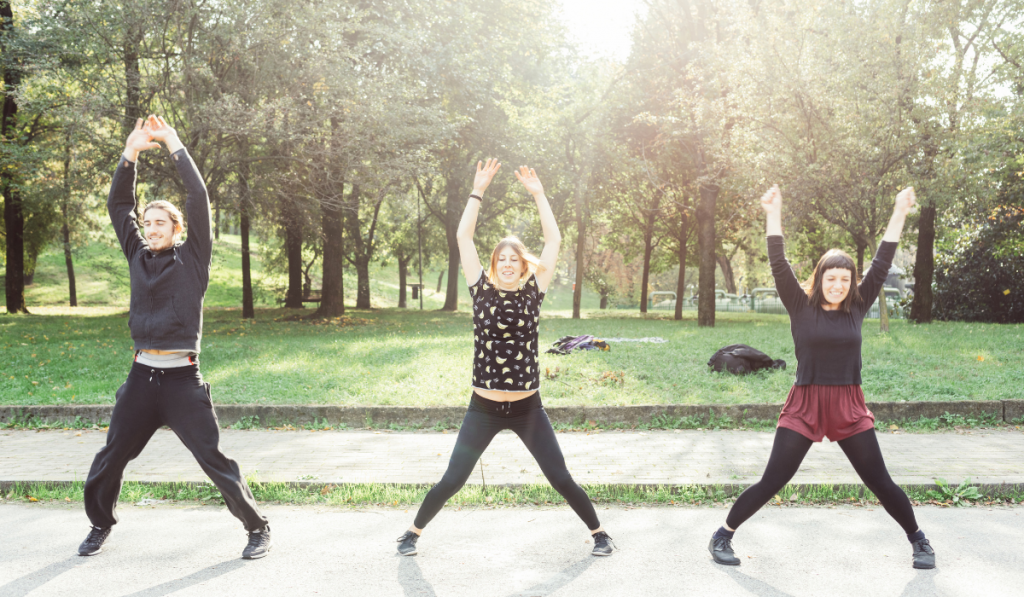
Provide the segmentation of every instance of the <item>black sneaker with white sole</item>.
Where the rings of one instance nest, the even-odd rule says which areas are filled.
[[[271,535],[269,525],[268,525],[259,530],[249,532],[247,545],[244,549],[242,555],[243,559],[257,559],[265,557],[269,552],[272,546]]]
[[[592,551],[592,555],[597,556],[610,556],[616,548],[611,537],[606,532],[601,531],[592,535],[594,542],[594,547]]]
[[[931,569],[935,568],[935,553],[933,548],[931,547],[928,539],[922,539],[912,543],[913,551],[913,568],[918,569]]]
[[[408,556],[416,555],[418,552],[416,545],[419,535],[410,530],[406,532],[396,540],[399,543],[398,550],[399,555]]]
[[[715,562],[722,565],[735,566],[740,565],[740,559],[735,556],[734,551],[731,544],[731,540],[725,537],[717,536],[713,536],[709,544],[709,550]]]
[[[89,534],[79,547],[78,552],[79,556],[90,556],[98,554],[102,552],[102,547],[111,532],[111,527],[104,528],[92,527]]]

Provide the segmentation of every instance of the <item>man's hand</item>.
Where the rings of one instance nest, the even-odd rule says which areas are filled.
[[[162,117],[151,115],[147,118],[147,126],[149,126],[152,139],[162,142],[166,145],[169,152],[173,154],[184,147],[179,138],[174,128],[170,127]]]
[[[149,122],[139,118],[137,121],[134,129],[127,138],[124,153],[125,158],[133,162],[137,161],[138,154],[143,151],[160,147],[159,143],[154,142],[151,128]]]

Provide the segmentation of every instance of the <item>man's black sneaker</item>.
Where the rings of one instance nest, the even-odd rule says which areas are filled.
[[[257,559],[267,556],[272,546],[271,535],[268,524],[260,530],[248,532],[248,543],[243,552],[242,557],[245,559]]]
[[[931,569],[935,568],[935,553],[933,549],[930,545],[929,540],[925,538],[912,543],[913,551],[913,568],[918,569]]]
[[[723,565],[736,566],[740,565],[740,559],[735,556],[730,539],[723,537],[712,536],[709,546],[709,550],[715,562]]]
[[[602,531],[592,535],[594,542],[594,547],[592,551],[592,555],[597,556],[609,556],[613,553],[615,546],[610,536],[606,532]]]
[[[79,556],[90,556],[98,554],[102,551],[102,547],[105,541],[108,537],[111,531],[111,527],[104,528],[92,527],[91,531],[79,547],[78,552]]]
[[[405,556],[411,556],[417,554],[416,542],[420,536],[410,530],[406,532],[396,540],[399,542],[398,551],[399,554]]]

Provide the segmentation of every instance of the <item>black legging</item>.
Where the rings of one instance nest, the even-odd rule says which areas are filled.
[[[543,473],[554,489],[561,494],[591,531],[600,527],[596,512],[586,493],[572,478],[568,470],[549,419],[541,404],[539,392],[525,399],[509,403],[494,402],[474,395],[461,426],[448,468],[440,481],[426,495],[414,521],[415,528],[423,529],[436,515],[448,500],[458,492],[467,481],[480,457],[496,434],[505,429],[510,429],[518,435],[539,465]]]
[[[761,480],[744,491],[732,507],[725,521],[729,528],[736,529],[772,498],[792,479],[813,442],[795,431],[780,426],[776,432],[771,455]],[[870,429],[840,441],[838,443],[865,484],[877,497],[885,509],[908,534],[916,532],[918,527],[910,501],[902,489],[893,482],[886,468],[874,430]]]

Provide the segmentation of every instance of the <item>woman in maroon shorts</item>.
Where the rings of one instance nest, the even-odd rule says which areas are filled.
[[[874,260],[859,285],[854,284],[856,265],[847,253],[833,248],[820,259],[808,284],[801,286],[785,257],[781,221],[781,193],[775,185],[760,199],[767,216],[767,244],[771,267],[779,297],[789,313],[798,366],[796,384],[792,387],[779,419],[772,451],[762,479],[741,494],[728,514],[725,525],[715,532],[708,547],[717,564],[740,565],[731,544],[735,529],[754,514],[791,480],[812,444],[826,437],[838,443],[867,487],[876,495],[887,512],[902,526],[913,547],[913,568],[935,568],[935,553],[917,524],[910,500],[888,475],[874,430],[874,415],[867,409],[861,387],[861,325],[887,276],[907,214],[916,203],[913,187],[901,191],[896,198],[894,210]]]

